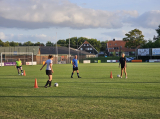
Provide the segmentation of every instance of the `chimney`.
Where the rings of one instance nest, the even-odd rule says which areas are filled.
[[[115,39],[112,40],[115,41]]]

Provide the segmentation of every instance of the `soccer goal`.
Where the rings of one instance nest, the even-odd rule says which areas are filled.
[[[21,60],[23,65],[25,65],[27,61],[28,62],[32,62],[32,66],[33,64],[33,52],[1,52],[1,67],[2,65],[6,66],[10,66],[15,65],[15,63],[18,59],[19,57],[20,59]]]

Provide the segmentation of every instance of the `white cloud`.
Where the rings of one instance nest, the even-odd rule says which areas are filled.
[[[135,18],[129,18],[124,21],[127,22],[131,24],[133,26],[137,26],[135,27],[139,26],[138,27],[140,26],[144,28],[154,28],[152,29],[158,28],[158,27],[160,24],[160,10],[153,10],[155,11],[150,11],[146,12],[139,16]]]
[[[48,0],[44,2],[44,0],[26,0],[22,1],[10,0],[3,0],[5,1],[0,1],[0,22],[1,20],[0,25],[2,27],[10,27],[25,28],[30,29],[43,28],[56,26],[63,27],[67,27],[79,29],[88,28],[100,28],[98,27],[105,28],[121,28],[123,25],[123,19],[127,17],[134,17],[138,16],[138,12],[136,11],[117,11],[113,12],[102,10],[96,10],[87,8],[83,8],[78,6],[75,4],[71,3],[67,0]]]
[[[6,39],[6,37],[4,33],[2,32],[0,32],[0,39],[3,40],[1,39]]]
[[[114,38],[118,38],[118,40],[120,40],[123,38],[128,31],[122,30],[115,30],[113,31],[109,31],[102,33],[103,35]],[[120,38],[121,39],[119,39],[119,38]]]
[[[30,41],[34,43],[39,42],[46,43],[48,41],[54,42],[55,44],[56,40],[55,37],[51,37],[44,34],[29,35],[17,34],[18,35],[14,34],[6,34],[2,32],[0,32],[0,39],[4,42],[8,41],[21,42],[25,42]]]

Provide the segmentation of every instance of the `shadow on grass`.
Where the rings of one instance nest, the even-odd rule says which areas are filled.
[[[146,96],[0,96],[0,98],[104,98],[108,99],[106,98],[111,99],[160,99],[160,97],[156,97]]]

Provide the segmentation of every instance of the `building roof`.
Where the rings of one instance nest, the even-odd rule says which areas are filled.
[[[86,41],[77,49],[80,49],[83,45],[84,44],[89,44],[98,54],[98,51],[87,41]]]
[[[37,55],[39,51],[39,46],[17,46],[13,47],[0,47],[0,52],[33,52],[33,55]]]
[[[40,49],[40,53],[43,54],[57,54],[56,49],[56,47],[50,46],[41,46]],[[72,48],[70,48],[70,54],[73,55],[77,55],[78,51],[80,53],[78,54],[85,55],[96,55],[94,54],[93,54],[83,51]],[[69,52],[69,48],[68,47],[58,46],[58,54],[67,54],[68,56]]]
[[[108,52],[111,52],[116,51],[117,52],[121,49],[121,51],[126,52],[134,52],[135,50],[136,49],[126,48],[125,46],[126,42],[121,40],[117,40],[115,41],[108,41],[107,44]],[[114,47],[118,47],[118,49],[114,49]],[[122,48],[120,48],[120,47],[121,47]],[[111,48],[112,48],[112,49],[111,50]]]
[[[91,44],[87,41],[86,41],[82,44]]]

